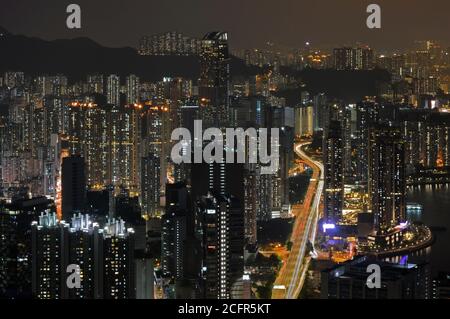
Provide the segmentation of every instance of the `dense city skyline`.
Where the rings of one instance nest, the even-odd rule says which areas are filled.
[[[66,31],[38,29],[29,32],[30,21],[5,22],[6,32],[0,28],[0,290],[0,299],[170,299],[182,303],[177,313],[213,310],[188,304],[190,299],[243,299],[244,314],[248,300],[285,299],[448,299],[450,288],[450,214],[450,46],[432,27],[413,30],[399,41],[395,32],[366,29],[365,3],[346,1],[352,10],[325,7],[345,22],[338,29],[324,10],[325,2],[300,6],[309,16],[321,26],[308,28],[319,41],[301,39],[300,47],[291,29],[300,28],[294,17],[299,2],[289,1],[291,11],[283,25],[264,17],[267,9],[279,20],[286,7],[265,2],[225,5],[214,2],[196,11],[203,2],[182,5],[186,10],[162,17],[181,21],[167,25],[155,18],[156,28],[135,30],[141,21],[136,14],[131,25],[120,24],[121,31],[108,29],[118,40],[103,34],[104,16],[88,17],[101,7],[81,2],[83,20],[95,30],[72,33],[86,38],[45,41],[54,37],[73,37]],[[412,22],[420,10],[380,3],[388,31],[391,16],[383,12],[395,9]],[[66,23],[64,13],[55,22],[51,17],[60,4],[44,14],[34,4],[27,8],[51,24]],[[364,32],[360,33],[348,16],[360,8]],[[283,53],[278,46],[263,44],[267,35],[287,44]],[[241,26],[258,18],[259,33]],[[101,13],[108,16],[118,3],[113,1]],[[205,15],[188,28],[184,19]],[[344,33],[347,39],[322,33],[331,30]],[[132,1],[126,14],[132,15],[140,5]],[[400,52],[388,52],[391,45],[401,46],[410,43]],[[77,6],[68,25],[78,25]],[[9,6],[10,11],[23,9],[23,1]],[[231,19],[226,21],[215,16],[218,12]],[[104,47],[129,45],[135,49]],[[27,13],[14,15],[26,20]],[[240,20],[251,11],[251,19]]]

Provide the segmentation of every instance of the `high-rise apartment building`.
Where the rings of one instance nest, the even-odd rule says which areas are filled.
[[[243,276],[244,264],[243,256],[244,254],[244,224],[241,205],[236,198],[224,195],[217,195],[215,196],[211,194],[203,197],[197,206],[199,216],[202,222],[203,246],[203,261],[204,297],[214,299],[230,299],[232,285]]]
[[[354,259],[322,271],[321,276],[321,299],[430,299],[431,282],[430,280],[429,265],[425,264],[398,264],[374,260],[373,258],[367,257],[359,257]],[[368,275],[367,270],[369,265],[376,265],[380,267],[381,271],[381,283],[380,288],[369,288],[367,283],[368,279]]]
[[[32,289],[34,297],[40,299],[127,299],[135,297],[135,290],[134,231],[131,227],[126,229],[124,220],[108,220],[103,229],[87,215],[74,215],[69,223],[57,220],[55,213],[41,214],[38,221],[32,223],[32,247],[31,251],[32,263]],[[73,280],[68,277],[72,275],[79,275],[80,287],[72,286]]]
[[[119,107],[113,106],[107,110],[107,120],[109,124],[107,130],[108,154],[107,173],[108,184],[127,189],[134,192],[138,190],[140,181],[139,176],[139,168],[141,137],[141,116],[142,108],[138,105],[128,105]]]
[[[103,75],[99,74],[91,74],[93,75],[88,75],[87,80],[88,88],[88,92],[91,94],[95,93],[99,94],[103,94],[105,90],[104,77]]]
[[[135,280],[134,247],[135,243],[134,238],[134,230],[131,228],[126,228],[123,220],[119,219],[117,220],[113,219],[108,221],[103,232],[102,258],[99,259],[104,262],[102,266],[103,274],[102,278],[103,284],[103,299],[131,299],[135,297]]]
[[[108,141],[110,137],[107,133],[107,112],[105,108],[93,103],[81,103],[75,102],[70,104],[69,115],[69,132],[67,138],[69,145],[69,153],[81,155],[84,159],[85,163],[86,177],[86,182],[89,187],[94,188],[99,188],[104,187],[107,183],[108,170],[107,163],[109,157],[108,150]]]
[[[107,77],[107,86],[106,90],[107,99],[107,103],[116,106],[114,107],[119,107],[120,105],[120,77],[116,75],[112,74]]]
[[[374,65],[374,59],[373,50],[367,47],[360,47],[356,48],[348,47],[344,47],[340,48],[335,48],[333,51],[334,68],[337,70],[368,70],[373,69]]]
[[[226,32],[212,32],[205,35],[202,41],[202,48],[200,56],[200,68],[199,91],[200,105],[202,108],[202,118],[204,122],[204,126],[227,127],[229,113],[229,103],[230,59],[228,49],[228,36]]]
[[[161,169],[159,156],[150,153],[146,157],[141,158],[141,183],[140,198],[142,210],[143,214],[144,214],[150,217],[156,217],[160,212],[160,193],[161,195],[160,179]]]
[[[86,200],[86,185],[85,164],[84,159],[80,156],[75,155],[73,156],[65,157],[62,162],[62,210],[63,218],[65,219],[72,215],[73,211],[81,211],[85,208]]]
[[[323,143],[324,180],[324,216],[327,222],[335,223],[341,221],[344,196],[344,179],[343,136],[343,134],[340,121],[330,121],[329,126],[325,128]]]
[[[46,214],[39,217],[39,222],[33,222],[32,227],[32,247],[31,251],[32,263],[32,293],[35,298],[42,299],[60,299],[64,297],[62,290],[65,284],[64,268],[64,252],[63,248],[65,237],[64,235],[68,233],[67,225],[58,221],[55,214]]]
[[[378,115],[377,114],[378,105],[374,103],[370,102],[363,102],[357,104],[356,109],[356,147],[357,151],[356,174],[356,180],[362,185],[366,186],[368,182],[368,151],[369,129],[370,126],[377,122]]]
[[[149,36],[145,36],[140,39],[139,44],[139,54],[144,55],[153,55],[157,56],[172,55],[183,56],[198,55],[200,51],[201,47],[201,40],[189,37],[175,31],[171,31],[166,33]]]
[[[371,196],[371,206],[374,217],[374,225],[376,233],[381,235],[387,233],[395,227],[406,220],[405,212],[406,206],[406,200],[405,155],[405,145],[402,138],[400,129],[395,127],[383,126],[374,126],[370,128],[369,137],[369,193]]]
[[[162,250],[161,263],[162,269],[165,274],[174,278],[180,279],[185,278],[185,262],[188,255],[186,249],[188,237],[188,226],[191,227],[191,232],[193,232],[194,213],[189,193],[184,183],[166,184],[166,207],[164,215],[162,217]]]
[[[139,77],[133,74],[130,75],[126,77],[126,103],[130,105],[131,104],[135,104],[139,103],[140,99],[139,97],[140,83]]]

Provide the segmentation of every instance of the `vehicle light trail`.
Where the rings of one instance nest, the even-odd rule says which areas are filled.
[[[310,181],[303,205],[294,205],[293,212],[296,218],[291,237],[292,244],[292,249],[279,274],[275,282],[272,298],[277,299],[284,299],[282,298],[292,299],[297,298],[302,288],[306,272],[308,268],[303,262],[306,253],[306,249],[308,241],[314,243],[317,230],[317,223],[319,215],[319,209],[323,188],[323,165],[319,162],[314,160],[301,150],[303,146],[310,144],[310,142],[303,142],[295,145],[295,152],[307,165],[313,169],[313,175]],[[278,289],[281,287],[286,287],[286,289]]]

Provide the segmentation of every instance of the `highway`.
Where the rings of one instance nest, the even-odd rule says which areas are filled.
[[[307,245],[308,241],[314,243],[317,230],[317,223],[319,215],[319,209],[323,187],[323,165],[319,162],[314,160],[302,151],[302,147],[311,143],[309,142],[302,142],[295,145],[295,152],[305,163],[305,164],[313,169],[313,173],[303,203],[304,204],[294,205],[292,211],[296,218],[291,236],[292,247],[288,257],[284,262],[275,281],[272,296],[273,299],[297,299],[303,285],[308,267],[309,260],[304,264]]]

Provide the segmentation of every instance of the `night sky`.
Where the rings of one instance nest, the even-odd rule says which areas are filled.
[[[0,24],[12,33],[35,36],[46,39],[67,38],[86,36],[104,45],[113,47],[126,46],[136,47],[140,36],[174,30],[193,36],[199,37],[208,31],[215,30],[224,30],[229,32],[231,45],[235,48],[261,47],[268,40],[287,47],[302,47],[306,40],[317,46],[353,44],[357,42],[367,43],[378,49],[383,48],[391,49],[410,47],[415,39],[436,39],[448,43],[450,39],[450,0],[271,0],[109,0],[0,0]],[[82,31],[68,30],[65,25],[66,18],[65,7],[71,3],[78,3],[82,9]],[[382,30],[369,30],[366,26],[366,6],[371,3],[376,3],[382,6]]]

